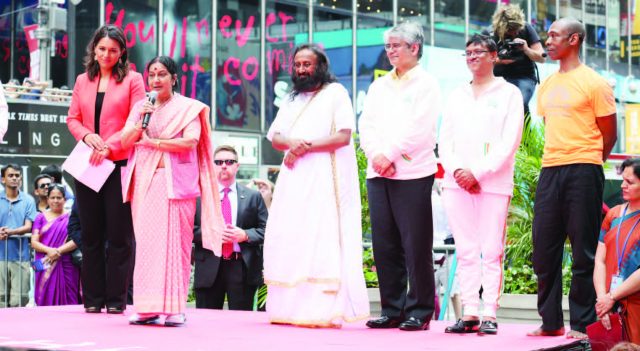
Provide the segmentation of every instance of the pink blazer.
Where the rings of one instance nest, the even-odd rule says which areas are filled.
[[[145,98],[145,90],[142,75],[131,70],[121,83],[117,83],[112,75],[108,84],[104,99],[100,116],[100,135],[112,152],[108,158],[115,161],[126,159],[129,151],[122,148],[121,141],[121,133],[131,109],[135,103]],[[90,81],[86,72],[77,77],[66,122],[71,133],[77,141],[82,140],[87,134],[95,133],[95,105],[98,88],[99,78]]]

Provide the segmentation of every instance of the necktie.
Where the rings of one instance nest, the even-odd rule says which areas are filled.
[[[230,188],[224,188],[223,190],[224,194],[221,202],[221,206],[223,217],[225,221],[225,224],[232,224],[232,220],[231,205],[230,200],[228,195],[231,190]],[[229,259],[233,252],[233,243],[223,243],[222,248],[222,257],[225,259]]]

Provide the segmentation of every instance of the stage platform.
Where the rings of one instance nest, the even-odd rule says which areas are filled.
[[[475,334],[459,335],[444,334],[444,328],[452,322],[432,321],[430,331],[416,332],[405,332],[397,329],[387,330],[373,330],[366,327],[364,321],[348,324],[341,329],[313,329],[268,324],[265,312],[218,311],[189,309],[187,313],[187,323],[182,327],[172,328],[161,325],[147,326],[128,325],[129,309],[124,315],[86,314],[81,306],[61,306],[55,307],[21,308],[0,309],[0,350],[97,350],[108,351],[143,350],[197,350],[260,351],[264,350],[291,351],[332,351],[361,350],[365,351],[414,350],[473,350],[477,351],[522,350],[542,350],[572,343],[566,337],[527,337],[526,332],[535,329],[536,325],[516,324],[501,324],[497,336],[479,336]]]

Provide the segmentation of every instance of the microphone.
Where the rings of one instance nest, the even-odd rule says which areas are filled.
[[[149,123],[150,118],[152,113],[146,112],[143,118],[142,125],[143,130],[144,129],[146,129]],[[157,91],[151,91],[148,98],[152,105],[153,104],[154,104],[156,100],[158,93],[157,95]]]

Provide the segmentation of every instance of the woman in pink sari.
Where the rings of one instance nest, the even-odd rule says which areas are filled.
[[[131,324],[156,324],[162,315],[166,317],[164,322],[165,326],[180,326],[186,321],[185,312],[191,266],[190,259],[196,203],[196,197],[201,196],[203,246],[217,255],[221,254],[221,234],[224,222],[222,217],[216,179],[214,175],[209,119],[209,107],[199,101],[187,98],[175,92],[178,86],[176,63],[170,57],[160,56],[151,60],[147,66],[148,84],[157,95],[155,102],[141,101],[134,106],[122,134],[122,144],[124,148],[133,147],[123,182],[123,199],[131,201],[136,247],[136,263],[134,271],[134,306],[136,313],[129,320]],[[143,122],[146,113],[150,114],[147,127]]]
[[[35,260],[41,260],[47,269],[36,272],[35,281],[35,303],[40,306],[79,304],[79,289],[80,273],[78,268],[73,265],[70,253],[77,248],[73,241],[68,241],[67,228],[69,213],[64,211],[65,197],[64,187],[59,184],[51,184],[48,190],[48,201],[49,209],[38,214],[35,219],[32,228],[31,244],[36,252]]]

